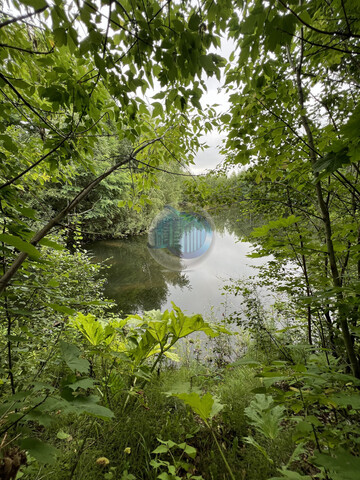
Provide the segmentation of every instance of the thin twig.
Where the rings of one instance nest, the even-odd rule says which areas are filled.
[[[62,139],[62,141],[49,152],[43,156],[37,161],[35,162],[26,169],[16,176],[6,182],[0,186],[0,189],[4,188],[10,185],[27,173],[38,165],[44,160],[58,150],[65,141],[69,139],[72,134],[72,132]]]
[[[36,110],[21,94],[12,84],[2,73],[0,73],[0,77],[10,88],[16,95],[32,112],[44,122],[44,124],[48,126],[51,130],[55,131],[58,135],[64,138],[64,135],[60,132],[53,126],[38,112]]]
[[[6,44],[0,43],[0,47],[5,48],[13,49],[26,53],[38,55],[47,55],[53,53],[54,49],[54,47],[47,51],[37,51],[26,49],[19,47]]]
[[[348,38],[360,38],[360,35],[349,32],[346,33],[338,30],[339,31],[325,31],[311,25],[304,20],[290,7],[285,4],[282,0],[278,0],[281,5],[286,9],[292,13],[302,24],[314,31],[321,34],[333,36],[340,36]]]

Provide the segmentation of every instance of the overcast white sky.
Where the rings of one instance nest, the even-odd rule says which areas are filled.
[[[219,131],[214,131],[209,134],[204,135],[200,140],[208,145],[209,148],[198,152],[195,164],[190,167],[191,173],[196,174],[203,173],[207,170],[215,168],[223,159],[223,156],[218,152],[222,141],[225,137],[224,133]],[[209,105],[216,104],[220,105],[215,109],[220,113],[225,113],[229,106],[227,97],[223,92],[219,92],[220,83],[216,80],[210,79],[208,86],[208,91],[202,100],[202,105],[209,104]]]

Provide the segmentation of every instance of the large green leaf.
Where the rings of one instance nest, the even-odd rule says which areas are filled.
[[[62,245],[58,243],[47,238],[42,238],[44,239],[40,240],[39,244],[45,246],[52,248],[56,250],[64,250],[65,247]]]
[[[52,303],[49,303],[48,306],[55,311],[58,312],[68,315],[72,315],[76,313],[76,310],[73,309],[65,305],[60,305]],[[49,282],[50,286],[52,285]]]
[[[65,342],[60,339],[60,348],[62,355],[62,357],[68,366],[72,371],[77,371],[81,373],[87,373],[89,369],[89,362],[85,359],[81,358],[81,353],[80,349],[76,346]]]
[[[331,395],[328,397],[329,401],[336,403],[338,406],[346,408],[346,407],[350,406],[354,409],[360,410],[360,395],[357,393],[349,394],[351,395],[344,393],[338,393],[340,394],[335,394]]]
[[[194,412],[198,414],[204,421],[211,419],[215,415],[219,413],[224,407],[224,405],[220,404],[216,397],[212,396],[209,392],[201,397],[198,393],[194,392],[190,393],[174,393],[173,395],[184,401],[184,403],[190,406]]]
[[[109,345],[113,340],[115,336],[115,331],[113,327],[109,324],[104,325],[96,319],[94,315],[89,314],[85,315],[79,312],[76,317],[73,319],[72,324],[76,329],[80,331],[93,346],[98,346],[103,343]]]
[[[194,31],[198,30],[199,26],[201,22],[201,18],[199,14],[195,13],[193,13],[190,18],[188,23],[189,29]]]
[[[359,480],[360,462],[360,457],[352,455],[351,453],[339,448],[332,453],[332,455],[316,452],[314,456],[311,460],[315,465],[326,468],[331,474],[333,480]]]
[[[207,335],[212,336],[217,336],[218,334],[208,323],[204,321],[202,316],[198,314],[197,315],[189,316],[184,315],[180,308],[178,307],[172,302],[173,307],[173,311],[170,312],[170,320],[169,331],[177,338],[182,338],[194,332],[199,331],[204,331]]]
[[[53,30],[55,31],[53,33],[57,46],[67,45],[67,36],[66,31],[64,28],[60,27]]]
[[[274,405],[273,397],[262,394],[256,394],[255,398],[245,410],[245,414],[249,418],[250,422],[261,434],[270,439],[275,439],[279,434],[281,430],[281,422],[284,418],[285,407],[281,405]]]
[[[302,475],[297,472],[289,470],[284,467],[279,471],[281,472],[283,476],[279,477],[272,477],[268,480],[282,480],[286,479],[291,480],[312,480],[313,477],[311,477],[308,475]]]
[[[266,224],[260,227],[255,228],[252,233],[252,236],[256,238],[266,236],[271,230],[283,228],[287,228],[296,223],[300,221],[300,217],[293,215],[289,215],[289,216],[270,221]]]
[[[0,241],[13,246],[19,250],[28,254],[30,257],[37,258],[40,256],[40,252],[31,244],[27,242],[24,241],[18,237],[13,235],[7,234],[0,234]]]
[[[348,148],[347,146],[336,152],[330,152],[316,162],[314,166],[314,171],[319,173],[325,170],[326,172],[331,173],[337,170],[345,165],[350,165],[350,158],[348,155]]]
[[[47,6],[47,2],[44,0],[21,0],[21,4],[22,3],[25,5],[32,7],[37,10],[43,8]]]
[[[109,408],[102,406],[97,403],[100,398],[94,395],[91,395],[86,397],[77,397],[71,402],[73,407],[80,413],[86,413],[93,416],[107,420],[113,418],[114,414]]]
[[[27,450],[30,454],[32,456],[41,463],[47,464],[51,464],[55,463],[56,459],[56,455],[58,454],[58,450],[53,446],[43,442],[36,438],[26,438],[21,440],[20,444],[23,449]]]

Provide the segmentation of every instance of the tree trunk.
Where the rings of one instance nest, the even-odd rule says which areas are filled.
[[[301,43],[301,57],[298,65],[295,66],[291,57],[289,49],[288,50],[289,61],[294,71],[296,78],[296,84],[301,112],[301,121],[306,134],[310,160],[313,168],[313,174],[316,182],[315,186],[318,205],[321,212],[324,225],[327,250],[329,261],[333,286],[339,290],[337,294],[339,321],[345,346],[346,352],[353,374],[356,378],[360,378],[360,366],[355,351],[353,342],[351,336],[344,306],[344,298],[341,289],[341,281],[337,264],[332,237],[332,229],[330,215],[328,207],[324,199],[318,172],[314,171],[314,167],[317,160],[317,153],[315,148],[313,136],[309,121],[305,113],[305,106],[304,95],[301,76],[302,64],[303,46]]]

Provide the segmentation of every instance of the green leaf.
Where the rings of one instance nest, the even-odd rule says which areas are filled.
[[[256,394],[255,398],[245,410],[245,414],[249,419],[251,424],[265,437],[273,440],[278,436],[281,430],[281,422],[284,418],[285,407],[281,405],[274,406],[273,397],[262,394]]]
[[[73,319],[72,324],[76,329],[80,331],[93,346],[97,346],[103,343],[109,345],[113,340],[115,336],[115,331],[113,327],[109,324],[103,326],[101,322],[97,321],[95,317],[90,314],[86,316],[79,312],[76,317]]]
[[[107,75],[106,65],[104,60],[101,56],[96,53],[95,52],[94,58],[96,67],[100,70],[99,71],[103,77],[106,77]]]
[[[157,478],[161,480],[173,480],[173,477],[168,474],[169,473],[164,472],[160,474]]]
[[[66,433],[62,430],[60,430],[57,434],[57,438],[62,440],[66,440],[71,437],[71,435],[67,433]]]
[[[212,56],[211,55],[201,55],[200,58],[200,63],[207,73],[211,73],[215,71],[216,70],[216,66],[214,65]]]
[[[106,420],[113,418],[114,414],[109,408],[102,406],[98,404],[99,399],[96,395],[91,395],[87,397],[76,397],[72,403],[76,408],[79,412],[88,414]]]
[[[198,414],[204,421],[208,420],[218,413],[223,409],[224,405],[220,404],[216,398],[212,396],[208,391],[202,398],[198,393],[192,392],[193,393],[188,393],[172,394],[175,396],[184,401],[184,403],[190,406],[194,412]]]
[[[188,25],[190,30],[194,31],[198,30],[199,26],[201,22],[201,18],[197,13],[193,13],[190,18],[189,21]]]
[[[189,445],[186,444],[184,448],[185,453],[189,455],[191,458],[195,458],[197,450],[193,447]]]
[[[276,220],[271,221],[267,224],[260,227],[255,228],[252,233],[251,236],[257,238],[266,236],[269,232],[270,230],[283,228],[287,228],[295,223],[299,222],[300,218],[293,215],[291,215],[287,217],[283,217]]]
[[[348,395],[344,393],[343,394],[339,393],[340,394],[336,394],[329,396],[329,401],[334,402],[339,406],[342,407],[346,408],[346,407],[350,406],[354,409],[360,410],[360,395],[356,393],[349,395]]]
[[[60,47],[67,44],[67,34],[65,29],[61,27],[57,28],[56,28],[53,33],[55,42],[56,42],[56,45]]]
[[[209,336],[213,337],[219,335],[210,325],[210,324],[204,321],[201,315],[197,314],[190,317],[185,315],[184,314],[179,307],[178,307],[172,302],[173,310],[170,314],[170,320],[169,331],[174,334],[174,336],[178,338],[182,338],[194,332],[199,331],[203,331]]]
[[[314,166],[314,171],[319,173],[324,170],[327,172],[332,173],[340,168],[344,165],[350,164],[350,158],[348,155],[348,148],[347,146],[336,152],[331,152],[326,155],[322,158],[317,161]]]
[[[31,85],[25,81],[21,79],[12,79],[12,83],[15,87],[23,89],[26,89],[31,87]]]
[[[13,246],[19,250],[28,254],[30,257],[35,258],[39,258],[40,254],[40,253],[33,245],[29,243],[24,241],[18,237],[13,235],[5,234],[0,234],[0,241]]]
[[[157,454],[163,453],[167,453],[169,450],[169,448],[165,445],[162,445],[158,446],[155,450],[154,449],[152,453]]]
[[[351,140],[354,139],[358,139],[359,128],[360,124],[360,106],[358,105],[350,117],[347,123],[341,127],[341,133]]]
[[[72,383],[67,385],[67,387],[75,391],[77,388],[81,388],[85,389],[92,388],[94,385],[94,380],[90,378],[84,378]]]
[[[152,114],[153,117],[160,116],[163,114],[163,107],[160,102],[155,102],[151,105],[154,107]]]
[[[172,352],[168,351],[164,353],[165,356],[174,362],[180,362],[180,358],[179,355],[174,352]]]
[[[49,427],[54,421],[54,417],[40,410],[40,406],[39,409],[30,410],[27,414],[26,417],[27,421],[33,421],[40,425],[42,425],[45,427]]]
[[[65,247],[62,245],[58,243],[53,241],[46,238],[42,238],[44,239],[40,240],[39,245],[46,246],[54,249],[59,251],[64,250]]]
[[[356,457],[344,450],[340,448],[331,453],[332,455],[316,452],[314,456],[311,460],[315,465],[326,468],[331,474],[332,480],[358,480],[360,468],[360,457]]]
[[[28,451],[30,454],[32,456],[41,463],[46,464],[54,464],[56,460],[56,456],[58,453],[58,449],[46,443],[42,442],[36,438],[26,438],[20,441],[21,448]]]
[[[2,141],[3,145],[4,148],[8,151],[15,154],[16,153],[18,152],[18,147],[11,137],[9,135],[3,134],[1,135],[0,136],[0,141]]]
[[[37,10],[43,8],[47,6],[47,2],[44,0],[21,0],[21,4],[22,3],[25,5],[32,7]]]
[[[89,369],[89,363],[86,359],[80,358],[81,353],[78,347],[60,340],[60,348],[62,355],[62,357],[68,366],[72,371],[77,371],[81,373],[87,373]]]
[[[36,210],[32,209],[33,208],[26,207],[14,206],[14,208],[24,216],[31,219],[36,220],[38,220],[36,216]],[[39,242],[40,244],[42,243],[40,242]]]
[[[230,122],[231,118],[232,118],[230,114],[225,114],[220,117],[220,118],[223,123],[228,124]]]
[[[60,305],[52,303],[46,304],[55,311],[62,313],[63,313],[66,315],[74,315],[76,312],[77,311],[73,309],[64,305]]]
[[[297,472],[289,470],[284,467],[283,467],[278,471],[284,476],[280,477],[273,477],[268,480],[282,480],[286,479],[291,480],[312,480],[313,477],[307,476],[309,475],[304,476],[300,474]]]

